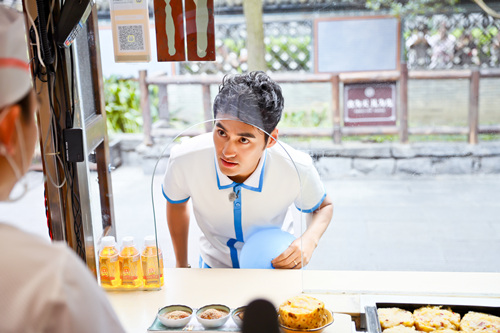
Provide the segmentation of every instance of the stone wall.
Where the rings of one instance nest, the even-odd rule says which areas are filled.
[[[405,145],[401,144],[360,144],[312,148],[306,149],[314,158],[320,175],[325,179],[339,177],[365,175],[383,176],[390,175],[427,175],[450,174],[485,174],[500,173],[500,142],[488,142],[475,145],[470,145],[462,143],[418,143]]]

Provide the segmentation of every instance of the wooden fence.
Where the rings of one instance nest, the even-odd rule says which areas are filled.
[[[280,134],[287,136],[318,137],[332,137],[335,144],[340,144],[343,136],[368,135],[397,134],[401,143],[408,143],[408,134],[421,135],[446,134],[455,134],[468,135],[468,143],[473,144],[478,144],[478,134],[489,133],[500,133],[500,125],[479,126],[479,84],[481,78],[500,78],[500,69],[474,69],[452,70],[416,70],[408,71],[406,65],[402,63],[400,71],[367,72],[334,74],[273,74],[272,79],[279,83],[298,83],[303,84],[325,82],[331,84],[332,94],[332,127],[324,129],[316,128],[280,128]],[[469,79],[469,98],[468,127],[451,127],[447,126],[431,127],[408,127],[408,79],[419,80],[442,80]],[[359,83],[390,82],[399,81],[399,90],[398,126],[376,126],[342,127],[339,95],[340,83]],[[210,85],[219,85],[223,79],[221,75],[164,76],[148,77],[146,71],[141,71],[139,77],[141,92],[146,92],[150,84],[157,85],[159,89],[159,97],[162,102],[159,106],[160,118],[169,118],[167,86],[173,84],[193,84],[200,85],[202,89],[204,116],[206,120],[213,118],[211,103]],[[147,94],[141,93],[141,108],[143,112],[145,142],[148,144],[152,143],[151,117],[150,113],[149,98]],[[169,136],[175,136],[182,131],[165,128],[164,133]],[[213,125],[208,121],[205,125],[205,131],[210,131]],[[194,131],[185,135],[194,135],[202,133]]]

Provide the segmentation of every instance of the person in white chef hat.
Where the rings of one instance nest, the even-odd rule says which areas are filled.
[[[107,299],[105,294],[79,257],[63,243],[52,244],[36,236],[20,230],[2,220],[2,213],[0,211],[0,332],[125,332]],[[34,151],[37,135],[35,116],[38,105],[36,95],[32,87],[28,56],[24,15],[0,4],[0,201],[10,201],[11,192],[17,182],[28,170]],[[44,223],[41,215],[39,223]]]

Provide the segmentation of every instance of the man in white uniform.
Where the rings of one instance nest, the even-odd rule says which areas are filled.
[[[105,294],[79,257],[64,244],[52,244],[0,221],[0,332],[12,333],[23,332],[125,332],[108,301]],[[7,201],[15,184],[27,172],[33,156],[37,135],[37,129],[34,115],[37,108],[37,99],[31,83],[27,53],[24,18],[20,13],[0,5],[0,200]],[[39,223],[43,223],[42,215]]]
[[[322,235],[330,223],[333,211],[332,203],[324,188],[309,156],[277,141],[278,135],[277,125],[281,117],[284,103],[280,87],[263,72],[252,72],[245,75],[225,77],[214,103],[215,128],[213,132],[187,140],[172,150],[163,185],[163,193],[167,201],[167,220],[173,244],[177,267],[189,267],[187,259],[187,244],[190,215],[187,201],[191,199],[196,220],[203,233],[200,241],[201,267],[228,267],[239,268],[239,256],[242,246],[256,228],[269,226],[282,227],[289,205],[294,204],[300,211],[312,214],[312,219],[304,233],[298,238],[280,255],[271,262],[274,268],[300,268],[307,265]]]

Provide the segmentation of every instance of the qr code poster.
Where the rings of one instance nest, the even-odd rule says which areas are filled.
[[[149,62],[151,58],[149,28],[149,17],[147,0],[111,0],[111,17],[115,62]]]
[[[118,46],[120,52],[130,52],[145,51],[144,32],[144,27],[141,25],[117,25],[118,37]]]

